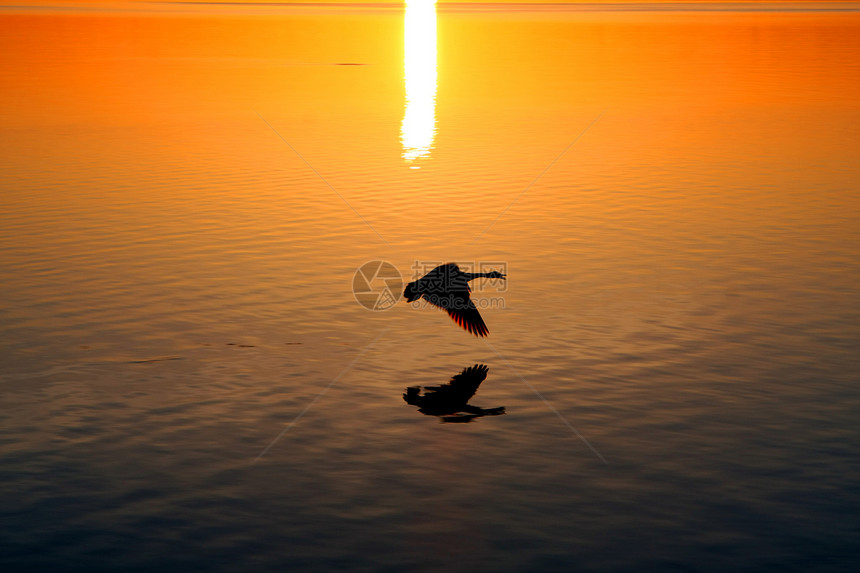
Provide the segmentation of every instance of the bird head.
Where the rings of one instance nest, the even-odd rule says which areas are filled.
[[[492,271],[487,274],[487,278],[492,278],[496,279],[500,278],[502,279],[506,279],[506,275],[501,273],[501,272],[496,271]]]

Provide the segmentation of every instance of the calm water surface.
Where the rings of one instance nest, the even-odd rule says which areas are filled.
[[[148,12],[0,11],[0,286],[0,562],[5,570],[416,571],[853,571],[860,561],[860,256],[860,17],[854,13],[492,12],[460,8],[410,17],[400,9],[277,9],[267,10],[187,8]],[[505,263],[506,289],[485,285],[474,297],[505,303],[482,311],[491,333],[486,343],[460,330],[442,312],[400,304],[382,313],[362,309],[351,292],[354,269],[370,260],[388,260],[410,278],[414,262]],[[506,407],[507,414],[453,425],[420,414],[401,399],[406,386],[439,384],[476,362],[490,366],[474,404]],[[570,429],[574,427],[606,459],[605,463]]]

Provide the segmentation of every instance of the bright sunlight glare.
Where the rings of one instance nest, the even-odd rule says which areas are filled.
[[[435,104],[437,87],[436,0],[406,0],[406,7],[404,19],[404,59],[405,109],[401,131],[401,138],[403,150],[402,157],[411,164],[423,157],[429,157],[436,131]],[[416,164],[411,168],[419,168]]]

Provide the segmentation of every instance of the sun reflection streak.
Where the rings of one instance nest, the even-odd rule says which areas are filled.
[[[404,60],[405,110],[401,129],[402,157],[409,163],[411,168],[420,168],[413,163],[420,158],[429,157],[436,131],[435,109],[437,84],[436,0],[407,0],[404,18]]]

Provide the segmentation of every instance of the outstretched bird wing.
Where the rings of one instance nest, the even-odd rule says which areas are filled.
[[[418,396],[419,388],[408,388],[404,398],[409,404],[418,404],[432,413],[452,413],[467,407],[467,403],[474,395],[481,384],[486,378],[489,367],[480,363],[466,368],[460,373],[453,376],[448,383],[438,386],[431,386],[425,387],[423,396]]]
[[[457,389],[458,397],[460,395],[465,403],[474,396],[480,385],[486,378],[488,371],[488,366],[481,364],[476,365],[466,368],[459,374],[453,376],[447,385]]]
[[[468,291],[456,291],[443,294],[425,294],[424,298],[433,305],[445,310],[452,319],[458,324],[472,334],[481,337],[486,336],[489,331],[480,314],[474,304],[470,299]]]

